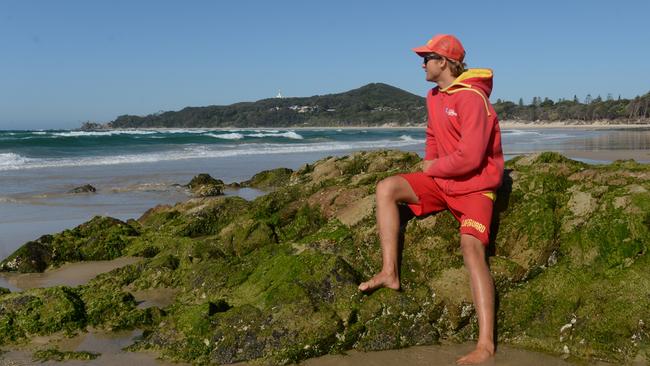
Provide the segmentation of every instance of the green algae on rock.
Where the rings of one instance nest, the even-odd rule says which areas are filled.
[[[8,294],[0,296],[0,343],[5,343],[23,340],[32,334],[45,335],[60,331],[66,331],[70,332],[83,327],[86,323],[84,304],[76,289],[65,287],[54,287],[50,288],[29,290],[25,292]]]
[[[260,189],[264,189],[277,187],[281,187],[289,183],[293,170],[286,168],[278,168],[276,169],[262,171],[254,175],[250,179],[240,183],[239,186],[244,187],[251,187]]]
[[[110,260],[121,256],[131,237],[139,235],[138,231],[128,224],[117,219],[107,217],[97,216],[89,221],[70,230],[65,230],[59,234],[42,236],[37,240],[26,243],[11,255],[0,263],[0,268],[4,271],[31,272],[42,272],[50,266],[58,266],[66,262],[72,262],[96,260]]]
[[[379,350],[435,343],[442,339],[461,341],[476,338],[476,320],[458,241],[458,224],[449,212],[414,219],[403,209],[401,270],[402,292],[382,289],[368,295],[357,292],[357,283],[380,269],[381,257],[374,216],[373,193],[377,182],[387,176],[422,168],[416,154],[393,151],[379,151],[325,158],[282,177],[275,190],[250,202],[236,197],[205,197],[149,210],[139,219],[119,224],[120,249],[111,255],[139,255],[146,259],[101,275],[77,288],[59,288],[51,297],[68,311],[57,318],[47,314],[44,289],[0,296],[0,320],[5,336],[1,343],[17,342],[31,334],[43,334],[88,326],[116,329],[137,327],[144,330],[143,338],[129,349],[155,349],[171,360],[219,364],[258,359],[277,365],[350,349]],[[489,259],[499,299],[498,330],[501,341],[582,359],[598,359],[620,362],[630,361],[650,348],[647,326],[650,316],[650,279],[648,251],[650,244],[650,166],[629,161],[594,166],[574,161],[555,153],[543,153],[509,160],[495,208]],[[102,241],[119,228],[115,225],[99,225],[96,218],[92,230],[73,230],[27,243],[3,263],[3,270],[31,270],[56,264],[53,248],[67,248],[74,260],[86,260],[80,248]],[[174,297],[161,309],[154,307],[140,308],[131,292],[155,289],[173,289]],[[29,304],[25,311],[18,305]],[[62,239],[71,238],[72,245]]]
[[[54,348],[48,349],[35,351],[33,355],[34,361],[44,362],[49,361],[57,361],[59,362],[71,360],[76,360],[87,361],[94,360],[101,355],[97,353],[88,352],[84,351],[61,351]]]
[[[223,195],[223,191],[225,186],[224,182],[218,179],[213,178],[208,174],[202,173],[192,178],[192,180],[186,185],[190,190],[195,197],[206,197]]]

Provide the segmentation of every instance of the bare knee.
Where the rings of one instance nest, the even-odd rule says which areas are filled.
[[[485,260],[485,248],[482,242],[477,238],[471,235],[466,234],[462,234],[460,243],[463,256],[466,260],[470,259],[478,260],[476,259]]]
[[[384,179],[377,183],[376,190],[376,196],[378,200],[385,200],[396,201],[397,194],[399,190],[399,184],[402,182],[399,182],[400,177],[393,176]]]

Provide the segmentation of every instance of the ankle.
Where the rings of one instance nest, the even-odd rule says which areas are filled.
[[[381,272],[380,273],[381,275],[386,276],[390,278],[394,278],[397,279],[398,277],[397,272],[395,269],[389,268],[382,268]]]
[[[478,343],[477,344],[476,348],[479,349],[485,350],[486,351],[492,355],[495,353],[495,349],[494,342],[488,341],[482,341]]]

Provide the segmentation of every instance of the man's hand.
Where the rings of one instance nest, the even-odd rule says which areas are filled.
[[[426,173],[433,164],[435,163],[436,159],[432,160],[424,160],[423,163],[423,167],[422,171]]]

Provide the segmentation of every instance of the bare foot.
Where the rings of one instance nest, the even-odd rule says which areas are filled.
[[[485,346],[481,345],[477,345],[475,350],[462,357],[456,361],[456,365],[470,365],[479,364],[484,362],[491,358],[494,354],[494,347]]]
[[[363,292],[370,292],[382,287],[390,288],[396,290],[400,290],[400,284],[398,276],[388,274],[383,272],[380,272],[367,281],[361,283],[358,287],[359,290]]]

